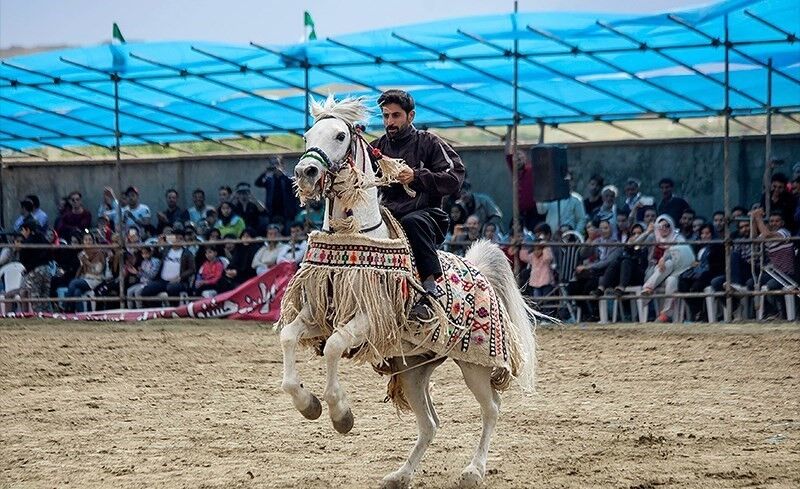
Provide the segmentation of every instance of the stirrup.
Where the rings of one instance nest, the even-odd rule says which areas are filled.
[[[433,308],[428,303],[428,295],[422,297],[411,308],[408,319],[415,322],[426,323],[431,321],[436,317]]]

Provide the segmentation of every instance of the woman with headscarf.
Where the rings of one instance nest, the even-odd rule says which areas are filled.
[[[691,267],[695,260],[695,256],[691,247],[679,232],[672,218],[666,214],[662,214],[656,220],[655,240],[664,251],[657,263],[653,272],[643,285],[642,295],[651,295],[655,289],[663,284],[666,295],[673,294],[678,290],[678,279],[683,272]],[[666,298],[657,318],[659,322],[669,322],[673,314],[673,298]]]

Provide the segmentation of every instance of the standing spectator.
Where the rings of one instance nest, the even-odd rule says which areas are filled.
[[[216,228],[220,230],[220,234],[224,236],[230,234],[238,236],[243,232],[246,226],[245,222],[241,217],[234,213],[233,206],[230,202],[223,202],[220,206],[218,214],[219,218],[215,225]]]
[[[624,190],[625,194],[625,201],[623,205],[619,210],[620,213],[624,213],[629,218],[629,222],[633,223],[643,221],[644,216],[644,212],[646,208],[653,205],[654,201],[653,197],[643,196],[640,191],[640,181],[635,178],[628,178],[625,184]]]
[[[687,240],[694,240],[694,236],[693,223],[696,214],[694,210],[690,208],[686,208],[683,212],[680,217],[679,224],[679,230],[683,237]]]
[[[154,251],[152,247],[140,247],[141,261],[138,267],[129,264],[127,272],[129,275],[137,277],[137,283],[129,287],[127,291],[128,298],[136,298],[136,308],[141,308],[141,299],[143,289],[157,278],[159,274],[161,266],[161,259],[154,255]]]
[[[279,262],[280,258],[285,255],[288,245],[278,241],[281,237],[281,226],[274,224],[269,224],[267,231],[267,237],[269,241],[264,242],[263,246],[258,249],[251,262],[251,267],[255,270],[258,275],[265,273]]]
[[[262,218],[265,218],[265,207],[260,201],[252,196],[250,185],[245,182],[240,182],[236,187],[236,195],[232,198],[233,212],[243,218],[246,226],[257,230],[266,228],[266,224],[262,227]],[[288,227],[290,221],[286,224],[288,229]]]
[[[764,244],[765,249],[768,256],[770,265],[780,272],[796,280],[795,271],[795,251],[792,242],[788,240],[791,236],[790,232],[786,229],[781,210],[771,211],[769,218],[768,225],[764,223],[764,208],[757,208],[750,213],[756,227],[759,239],[786,239],[786,241],[771,241]],[[763,273],[760,278],[759,286],[767,285],[768,291],[780,290],[784,287],[768,273]],[[783,301],[777,301],[775,296],[766,296],[767,316],[779,314]],[[747,283],[748,289],[754,290],[756,281],[752,278]]]
[[[546,202],[537,202],[537,212],[546,214],[546,223],[553,229],[562,229],[562,226],[567,226],[574,230],[583,230],[587,221],[587,217],[582,196],[574,191],[574,179],[569,171],[566,177],[570,185],[571,193],[569,197],[558,201]]]
[[[576,277],[580,280],[584,281],[581,293],[591,292],[595,296],[603,295],[604,289],[598,287],[599,279],[604,273],[607,267],[616,260],[622,249],[622,247],[608,246],[609,243],[616,243],[618,242],[615,236],[610,222],[606,219],[599,222],[599,236],[592,241],[594,246],[590,250],[592,254],[586,262],[576,267]]]
[[[151,220],[151,211],[148,205],[139,202],[139,191],[136,187],[130,186],[124,191],[129,204],[122,209],[124,228],[135,228],[140,236],[145,236],[145,233],[149,233],[152,227],[150,222]]]
[[[75,277],[68,285],[67,297],[74,298],[80,297],[85,293],[96,288],[103,280],[103,276],[106,265],[106,254],[102,249],[94,248],[86,248],[78,254],[78,259],[80,264]],[[65,310],[68,312],[84,312],[84,302],[65,302]],[[93,234],[87,233],[81,237],[82,244],[87,247],[96,244]]]
[[[601,191],[601,205],[595,209],[591,216],[592,220],[597,221],[608,221],[611,225],[613,234],[616,234],[616,217],[617,213],[616,200],[618,191],[616,187],[612,185],[606,185]]]
[[[552,292],[555,281],[553,268],[554,258],[551,247],[546,244],[544,240],[537,238],[534,242],[531,252],[524,250],[520,252],[520,259],[524,262],[530,264],[530,276],[527,282],[526,290],[526,294],[536,297],[541,297],[549,295]]]
[[[212,230],[216,229],[216,225],[218,221],[218,214],[216,209],[208,209],[205,214],[205,218],[200,222],[197,229],[199,234],[206,235]]]
[[[510,172],[517,172],[518,176],[518,186],[517,190],[521,225],[528,230],[532,230],[542,219],[536,209],[536,203],[534,199],[534,176],[533,165],[527,156],[526,152],[518,147],[516,153],[512,155],[512,127],[509,126],[506,133],[505,142],[505,153],[506,163]]]
[[[194,286],[193,295],[197,296],[206,291],[212,290],[217,292],[218,284],[222,277],[225,266],[218,256],[218,250],[216,246],[206,245],[203,251],[205,255],[205,261],[201,266]]]
[[[288,232],[289,225],[294,221],[299,207],[299,203],[295,194],[292,181],[284,172],[282,159],[279,155],[268,158],[265,171],[255,181],[254,185],[265,189],[265,195],[264,206],[266,215],[268,219],[268,224],[277,224],[281,226],[283,232]]]
[[[191,282],[195,274],[194,258],[188,250],[182,247],[183,236],[178,232],[174,232],[166,236],[166,240],[170,247],[165,253],[158,278],[147,284],[141,291],[142,297],[153,297],[166,291],[169,297],[177,296],[182,292],[190,291]]]
[[[230,202],[233,191],[229,186],[224,185],[219,187],[218,192],[218,203],[217,208],[219,208],[223,202]]]
[[[162,211],[157,213],[157,217],[158,223],[157,232],[161,233],[166,226],[175,227],[175,224],[179,222],[182,223],[188,219],[188,213],[179,207],[178,203],[179,195],[176,189],[171,188],[166,191],[165,195],[167,208]]]
[[[691,266],[695,259],[694,253],[688,244],[683,244],[685,240],[675,227],[674,223],[669,215],[663,214],[656,219],[656,242],[663,243],[664,253],[658,261],[653,273],[644,284],[642,291],[642,295],[649,295],[663,283],[665,288],[665,294],[674,294],[678,289],[678,277]],[[669,322],[673,314],[674,299],[666,298],[657,319],[661,322]],[[679,244],[670,244],[675,242]]]
[[[794,215],[796,208],[796,204],[795,197],[787,190],[788,178],[782,172],[774,173],[771,179],[770,192],[770,215],[773,212],[779,212],[784,222],[785,228],[791,232],[796,231],[795,226]],[[766,196],[763,194],[760,202],[763,208],[766,204]]]
[[[213,207],[205,203],[205,193],[201,188],[197,188],[192,193],[193,205],[188,210],[188,220],[192,222],[198,229],[206,218],[206,214],[208,210],[213,210]]]
[[[71,209],[67,210],[61,215],[61,219],[56,230],[59,235],[66,236],[76,231],[82,232],[91,227],[92,219],[91,213],[82,206],[82,194],[77,190],[70,193],[68,197]]]
[[[20,248],[19,253],[19,260],[25,268],[26,272],[23,278],[23,286],[20,295],[33,298],[43,298],[48,297],[52,278],[50,263],[52,256],[51,250],[43,249]],[[23,238],[20,244],[29,245],[38,244],[36,245],[48,244],[46,238],[39,230],[34,219],[23,222],[20,228],[20,233]],[[30,305],[35,312],[47,312],[51,311],[51,305],[47,302],[37,302]]]
[[[308,247],[307,238],[304,227],[298,222],[291,224],[290,233],[291,242],[286,245],[284,252],[279,258],[278,262],[293,262],[299,265],[304,258]]]
[[[117,224],[119,216],[118,217],[119,203],[114,195],[112,187],[105,187],[103,192],[102,201],[98,208],[97,214],[98,220],[101,216],[105,216],[109,223],[112,230],[119,231]]]
[[[664,178],[659,181],[659,186],[662,193],[662,199],[657,208],[657,213],[661,215],[666,214],[670,216],[673,222],[673,223],[679,221],[684,211],[690,207],[688,203],[683,199],[673,195],[674,185],[674,181],[669,178]]]
[[[594,214],[595,210],[601,206],[603,202],[602,199],[601,191],[604,187],[604,178],[597,174],[593,174],[590,178],[587,187],[588,196],[583,202],[586,215],[590,216]]]
[[[19,262],[19,250],[15,245],[10,247],[6,247],[0,248],[0,268],[5,265],[12,262]],[[9,244],[16,245],[21,244],[23,237],[17,233],[13,235],[8,235],[4,236],[0,235],[0,240],[7,238]],[[5,243],[5,241],[0,241],[0,243]],[[1,281],[0,286],[2,286]]]
[[[14,226],[14,230],[18,232],[20,231],[22,223],[28,221],[35,221],[32,215],[34,208],[34,203],[28,198],[24,198],[20,203],[20,214],[15,221]]]
[[[502,213],[497,205],[490,196],[482,193],[476,193],[471,191],[471,184],[466,180],[462,186],[460,196],[457,201],[465,210],[467,215],[476,215],[480,224],[493,223],[500,225],[502,218]]]

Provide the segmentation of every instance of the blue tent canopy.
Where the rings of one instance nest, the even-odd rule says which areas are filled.
[[[288,46],[235,45],[202,41],[132,43],[63,50],[5,59],[0,66],[0,149],[21,150],[42,147],[115,146],[115,107],[117,100],[121,145],[157,144],[245,137],[259,139],[270,134],[301,133],[307,125],[306,91],[316,99],[330,94],[374,97],[385,88],[403,88],[412,92],[418,104],[416,124],[432,127],[488,127],[514,124],[514,91],[518,92],[518,122],[524,124],[632,120],[646,118],[680,118],[723,114],[725,110],[725,53],[729,54],[730,110],[733,115],[766,114],[768,59],[773,63],[772,107],[784,115],[800,111],[800,46],[795,35],[800,29],[800,3],[796,0],[731,0],[673,13],[642,16],[598,13],[525,13],[461,18],[384,29]],[[518,84],[514,83],[515,52],[518,56]],[[729,44],[726,51],[726,18]]]

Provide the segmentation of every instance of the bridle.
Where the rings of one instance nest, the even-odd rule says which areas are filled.
[[[334,200],[342,196],[348,189],[336,190],[337,183],[336,179],[345,168],[349,168],[353,171],[358,171],[355,162],[356,151],[361,150],[368,156],[374,170],[374,159],[372,147],[362,135],[362,126],[354,125],[332,116],[328,116],[319,119],[314,123],[327,119],[338,119],[347,126],[350,137],[350,143],[343,157],[338,161],[333,161],[325,151],[318,147],[309,147],[298,159],[310,158],[320,163],[324,170],[320,178],[320,193],[327,201],[329,224],[332,218]],[[366,158],[357,181],[357,188],[364,189],[374,186],[374,182],[364,182],[363,175],[367,163]],[[366,233],[379,228],[383,224],[383,220],[380,216],[378,222],[374,225],[359,230],[360,233]],[[348,217],[352,217],[352,209],[344,209]],[[331,234],[336,232],[331,229],[322,229],[322,231]]]

